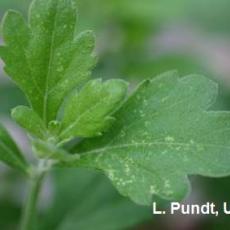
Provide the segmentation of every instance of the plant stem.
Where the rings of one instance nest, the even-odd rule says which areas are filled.
[[[25,206],[23,212],[21,226],[21,230],[31,230],[33,227],[34,221],[36,214],[36,208],[39,195],[41,187],[45,172],[43,171],[39,172],[33,172],[29,182],[29,188],[28,195]]]

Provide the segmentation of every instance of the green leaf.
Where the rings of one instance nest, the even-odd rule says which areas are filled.
[[[81,91],[76,93],[68,100],[64,109],[65,110],[62,123],[62,129],[60,135],[61,139],[70,139],[77,136],[80,137],[91,137],[101,135],[102,132],[108,129],[114,120],[112,114],[124,100],[126,96],[127,90],[127,83],[122,80],[109,80],[103,83],[99,79],[88,82]]]
[[[24,173],[28,173],[29,167],[25,159],[15,143],[5,128],[1,125],[0,126],[0,161],[4,162],[5,163],[11,167],[19,170],[23,172]]]
[[[142,204],[147,204],[151,202],[153,193],[166,199],[174,200],[183,198],[189,190],[189,186],[188,175],[198,174],[199,175],[216,177],[230,175],[230,169],[229,165],[230,159],[230,113],[222,111],[206,111],[212,104],[217,94],[217,85],[210,80],[201,76],[193,75],[180,78],[173,72],[168,72],[150,81],[143,82],[136,91],[116,114],[116,121],[110,130],[103,137],[92,140],[87,140],[74,150],[81,154],[81,159],[63,166],[84,166],[103,170],[122,194],[129,197],[136,202]]]
[[[39,116],[31,109],[25,106],[19,106],[15,108],[14,108],[11,113],[12,118],[22,127],[28,131],[31,134],[38,138],[43,139],[47,136],[46,131],[45,125]]]
[[[87,79],[90,74],[90,69],[95,65],[95,57],[91,54],[94,47],[94,37],[92,33],[88,31],[82,33],[77,36],[75,35],[76,19],[76,5],[74,0],[35,0],[32,4],[27,25],[20,13],[14,11],[10,11],[5,15],[2,28],[5,45],[0,48],[0,55],[5,63],[5,71],[20,87],[26,95],[34,111],[44,120],[47,126],[49,121],[55,120],[59,109],[65,97],[70,91],[79,86]]]

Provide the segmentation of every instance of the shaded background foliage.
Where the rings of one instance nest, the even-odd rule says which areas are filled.
[[[111,78],[121,78],[128,79],[134,85],[146,78],[151,78],[162,72],[173,69],[177,69],[181,75],[192,73],[200,73],[210,77],[220,84],[220,94],[214,109],[230,110],[230,17],[229,10],[230,0],[99,0],[78,0],[79,12],[79,31],[86,29],[91,29],[95,31],[97,39],[96,50],[98,57],[98,64],[93,73],[94,77]],[[99,173],[80,169],[74,170],[69,170],[54,171],[47,180],[41,195],[40,204],[40,217],[36,229],[63,229],[67,230],[82,229],[90,230],[149,229],[227,229],[230,225],[228,216],[222,216],[218,218],[206,217],[208,218],[190,216],[186,217],[177,216],[173,217],[155,218],[151,217],[151,207],[141,207],[134,204],[126,198],[120,196],[105,177]],[[26,189],[24,178],[5,166],[0,165],[0,229],[15,229],[18,223]],[[18,141],[21,147],[27,152],[32,151],[28,148],[26,138],[21,131],[9,118],[9,112],[11,108],[19,104],[25,104],[25,100],[22,94],[4,75],[1,62],[0,83],[0,118],[9,128]],[[217,205],[230,199],[230,178],[216,179],[200,178],[192,177],[193,191],[185,202],[193,202],[200,203],[210,201],[215,201]],[[0,0],[0,16],[9,8],[20,10],[25,13],[30,0]],[[167,202],[161,202],[163,206],[167,206]]]

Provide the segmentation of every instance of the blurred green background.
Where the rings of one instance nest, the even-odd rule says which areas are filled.
[[[93,73],[93,77],[112,78],[123,78],[130,81],[134,85],[146,78],[151,78],[165,71],[177,69],[181,76],[188,74],[195,73],[206,75],[219,83],[220,89],[219,97],[213,109],[230,110],[230,0],[91,0],[77,0],[79,8],[79,30],[92,29],[96,34],[97,40],[95,52],[98,56],[98,64]],[[39,221],[34,229],[45,230],[116,230],[131,229],[140,230],[144,229],[195,230],[203,229],[218,230],[225,230],[230,228],[230,219],[226,216],[215,217],[180,216],[160,218],[151,216],[151,207],[142,207],[134,204],[126,198],[120,196],[105,177],[99,173],[81,169],[71,170],[54,171],[46,181],[39,201]],[[26,183],[23,177],[5,166],[0,165],[0,229],[6,230],[17,229],[21,211],[21,207],[25,198]],[[20,129],[10,120],[9,113],[11,108],[19,104],[25,104],[25,100],[21,92],[5,77],[2,69],[3,63],[0,62],[0,118],[9,129],[20,145],[25,151],[30,152],[27,144],[27,140]],[[224,201],[230,200],[230,178],[214,179],[192,177],[193,192],[184,202],[199,203],[213,201],[220,205]],[[26,15],[30,0],[0,0],[0,12],[1,18],[7,9],[16,9],[21,11]],[[167,205],[166,201],[161,204]]]

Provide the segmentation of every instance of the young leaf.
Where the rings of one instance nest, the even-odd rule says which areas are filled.
[[[91,32],[87,31],[75,37],[76,17],[76,5],[74,0],[34,0],[31,6],[28,25],[20,14],[14,11],[10,11],[5,15],[2,28],[5,45],[0,48],[0,55],[5,63],[5,70],[8,74],[20,87],[26,95],[34,111],[45,121],[46,126],[50,120],[55,120],[60,106],[64,98],[70,91],[79,86],[82,82],[86,80],[90,74],[90,69],[95,65],[95,57],[91,54],[94,47],[94,37]]]
[[[28,131],[31,134],[38,138],[43,139],[46,137],[46,130],[45,125],[39,116],[31,109],[25,106],[19,106],[15,108],[14,108],[11,113],[12,118],[22,127]]]
[[[29,173],[28,172],[29,167],[25,159],[21,153],[17,146],[9,134],[6,130],[1,124],[0,126],[0,160],[13,168],[17,169],[25,173]]]
[[[53,136],[58,136],[60,131],[61,125],[61,123],[59,121],[55,120],[51,121],[50,121],[48,125],[48,129],[50,134]]]
[[[230,169],[229,165],[230,159],[230,112],[220,112],[206,111],[216,97],[217,91],[217,87],[215,83],[201,76],[192,75],[180,78],[173,72],[169,72],[150,81],[146,81],[141,84],[138,89],[115,115],[116,121],[112,127],[103,137],[83,142],[75,151],[81,154],[81,160],[77,160],[64,166],[83,166],[95,168],[103,170],[122,194],[141,204],[147,204],[151,202],[151,198],[153,194],[159,195],[163,198],[173,200],[183,198],[189,189],[189,184],[187,176],[195,174],[214,177],[230,175]]]
[[[91,137],[100,135],[104,131],[109,127],[114,120],[112,114],[124,100],[127,90],[127,83],[122,80],[109,80],[103,83],[99,79],[88,82],[85,86],[80,92],[75,94],[68,100],[64,109],[65,110],[62,123],[62,129],[60,135],[61,139],[70,139],[77,136],[80,137]]]

